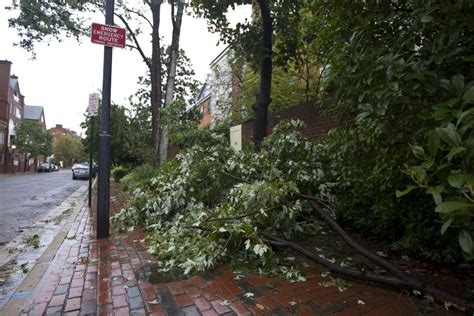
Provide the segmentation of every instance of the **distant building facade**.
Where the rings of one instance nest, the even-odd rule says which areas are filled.
[[[46,129],[45,116],[44,112],[44,108],[41,106],[25,105],[24,110],[24,118],[25,120],[32,121],[38,123],[43,126],[44,129]]]
[[[50,134],[51,132],[52,137],[52,141],[53,151],[54,151],[59,140],[64,137],[71,137],[80,139],[80,136],[74,131],[64,127],[63,126],[62,124],[56,124],[56,126],[52,128],[49,129]],[[61,167],[70,167],[76,161],[72,160],[74,161],[61,161],[63,162],[56,161],[56,162],[61,164]]]
[[[24,113],[24,96],[21,94],[18,77],[11,74],[11,62],[6,60],[0,60],[0,172],[6,173],[15,170],[21,165],[20,162],[19,153],[16,153],[12,147],[15,136],[15,127],[18,122],[23,119]]]
[[[231,114],[232,106],[239,102],[241,86],[239,73],[234,69],[233,62],[233,51],[227,46],[210,64],[211,73],[207,75],[206,80],[195,99],[193,104],[188,107],[188,110],[199,110],[201,114],[201,121],[199,127],[208,127],[220,122],[229,122]]]
[[[56,126],[52,128],[49,129],[52,135],[52,141],[53,149],[57,142],[61,137],[68,136],[79,138],[78,134],[74,131],[67,128],[64,128],[62,124],[56,124]]]

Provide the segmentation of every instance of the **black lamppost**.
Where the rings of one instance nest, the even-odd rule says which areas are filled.
[[[99,165],[97,203],[97,238],[105,238],[109,236],[109,219],[110,171],[110,151],[111,137],[109,133],[110,110],[111,88],[112,60],[112,47],[105,45],[104,50],[103,85],[102,92],[102,100],[101,117],[99,139]],[[105,24],[110,25],[114,25],[114,0],[107,0],[106,5]]]

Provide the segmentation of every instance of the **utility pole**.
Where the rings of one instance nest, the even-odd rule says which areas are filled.
[[[99,163],[98,186],[97,219],[97,238],[105,238],[109,236],[109,229],[110,225],[109,221],[110,177],[110,151],[111,137],[109,133],[110,110],[111,92],[112,57],[112,47],[108,46],[104,46],[103,86],[102,91],[102,99],[101,116],[99,140]],[[114,0],[106,0],[105,25],[114,25]]]

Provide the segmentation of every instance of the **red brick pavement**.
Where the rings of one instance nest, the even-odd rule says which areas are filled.
[[[96,240],[93,228],[93,218],[89,209],[84,207],[81,211],[40,284],[41,290],[25,310],[26,315],[147,315],[326,315],[330,314],[347,315],[412,315],[417,313],[413,304],[406,296],[391,290],[382,289],[362,283],[350,282],[347,290],[340,292],[336,286],[326,284],[330,277],[323,278],[317,268],[309,272],[307,281],[292,283],[279,279],[256,275],[237,277],[230,269],[223,267],[179,281],[159,284],[152,284],[143,277],[149,267],[157,262],[146,250],[143,231],[138,230],[120,234],[114,231],[111,238]],[[113,199],[111,204],[113,208],[118,208],[121,203]]]

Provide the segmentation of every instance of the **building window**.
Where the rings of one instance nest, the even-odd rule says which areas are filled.
[[[23,118],[21,116],[21,112],[19,108],[15,107],[15,114],[18,119],[19,119]]]
[[[0,133],[0,145],[4,145],[5,143],[5,133],[1,132]]]

